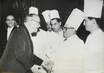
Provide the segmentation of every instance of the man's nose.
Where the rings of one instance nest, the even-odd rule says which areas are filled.
[[[12,23],[12,21],[9,21],[9,23]]]

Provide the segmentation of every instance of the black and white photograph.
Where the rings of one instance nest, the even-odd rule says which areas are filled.
[[[104,73],[104,0],[0,0],[0,73]]]

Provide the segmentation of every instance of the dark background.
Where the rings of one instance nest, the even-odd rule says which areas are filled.
[[[6,17],[4,16],[7,16],[9,14],[14,14],[17,19],[18,23],[21,25],[22,20],[21,20],[23,16],[25,16],[28,12],[28,8],[31,6],[35,6],[39,8],[40,17],[42,17],[41,14],[41,12],[47,9],[58,9],[59,11],[59,13],[63,23],[64,23],[72,10],[72,9],[77,7],[78,8],[82,10],[83,10],[84,0],[0,0],[0,18],[3,22],[3,19],[1,19]]]

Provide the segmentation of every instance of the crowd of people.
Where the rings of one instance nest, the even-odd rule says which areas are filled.
[[[69,16],[64,26],[60,26],[62,25],[62,22],[59,13],[57,9],[50,10],[46,10],[42,12],[42,14],[47,25],[47,31],[43,31],[45,30],[41,29],[40,20],[41,20],[38,13],[38,8],[34,7],[30,7],[29,9],[29,13],[24,17],[23,25],[19,26],[17,22],[15,21],[15,17],[12,15],[8,15],[6,18],[6,24],[8,25],[7,32],[7,41],[6,46],[4,50],[3,54],[0,60],[0,73],[46,73],[103,73],[104,71],[104,45],[103,47],[104,39],[104,33],[99,26],[100,24],[100,18],[98,18],[94,16],[87,16],[84,12],[77,8],[73,9],[73,10]],[[84,22],[83,25],[85,26],[86,30],[90,32],[85,43],[79,38],[77,34],[76,34],[78,29],[82,22]]]

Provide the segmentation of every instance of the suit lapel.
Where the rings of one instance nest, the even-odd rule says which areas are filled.
[[[26,27],[24,25],[24,29],[27,39],[27,40],[29,44],[29,46],[33,54],[33,44],[29,33]]]

